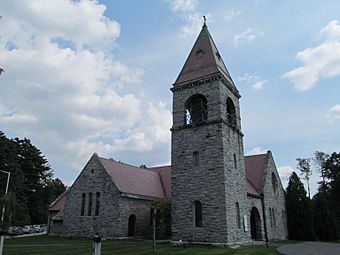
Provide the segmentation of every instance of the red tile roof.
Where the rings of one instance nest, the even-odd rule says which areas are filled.
[[[220,74],[227,80],[236,88],[227,69],[217,48],[210,34],[206,25],[204,25],[184,65],[182,69],[175,82],[175,84],[178,84],[208,76],[218,73]]]
[[[104,168],[108,173],[119,191],[126,193],[155,198],[165,198],[166,196],[165,191],[163,187],[162,180],[160,174],[156,171],[151,171],[146,169],[133,166],[115,161],[102,158],[99,157],[99,159]]]
[[[268,153],[264,154],[262,154],[247,156],[245,156],[245,167],[246,175],[247,179],[259,195],[261,193],[263,181],[264,170],[266,166],[266,164],[268,160]]]

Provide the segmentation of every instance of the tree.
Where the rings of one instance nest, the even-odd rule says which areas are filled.
[[[297,168],[301,173],[300,175],[303,176],[307,183],[308,191],[308,196],[310,200],[310,187],[309,182],[311,174],[312,176],[312,171],[310,165],[310,159],[306,158],[297,158],[296,160],[298,161]]]
[[[288,233],[289,239],[298,240],[314,240],[315,238],[313,227],[313,222],[310,201],[307,196],[303,184],[297,174],[293,172],[289,179],[289,181],[286,192],[287,216]]]
[[[328,241],[335,241],[338,237],[337,232],[336,221],[334,212],[330,209],[330,198],[329,193],[325,184],[321,183],[317,194],[313,198],[313,212],[314,228],[316,235],[319,240]]]
[[[39,224],[47,222],[47,210],[52,201],[66,189],[65,185],[58,179],[53,179],[53,172],[47,160],[40,150],[32,144],[30,140],[26,138],[22,139],[17,138],[13,139],[8,139],[3,132],[0,131],[0,170],[6,171],[11,173],[11,177],[9,185],[9,192],[5,197],[4,195],[7,178],[6,174],[0,174],[0,207],[4,202],[6,205],[6,211],[5,220],[7,224],[16,225],[35,224]]]
[[[334,152],[325,162],[324,167],[324,174],[326,183],[330,197],[329,201],[331,210],[333,211],[336,217],[337,226],[337,230],[339,234],[340,232],[340,153],[338,153]]]
[[[313,161],[321,175],[322,179],[322,181],[325,185],[324,167],[325,162],[329,157],[329,155],[323,152],[319,151],[315,151]]]

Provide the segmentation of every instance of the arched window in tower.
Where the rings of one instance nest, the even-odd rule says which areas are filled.
[[[83,216],[84,216],[85,210],[85,206],[86,194],[84,193],[82,193],[81,204],[81,211],[80,215]]]
[[[88,210],[88,216],[91,216],[92,214],[92,203],[93,195],[90,191],[89,195]]]
[[[207,121],[207,102],[206,98],[202,95],[195,95],[191,97],[190,97],[186,104],[185,124],[187,125],[192,124],[196,124],[203,123]]]
[[[235,127],[236,127],[236,115],[235,106],[231,98],[229,96],[226,103],[227,109],[227,119],[229,124]]]
[[[193,165],[195,166],[199,166],[199,154],[196,150],[194,153],[193,151]]]
[[[100,200],[100,192],[97,192],[96,195],[96,201],[95,212],[95,216],[98,216],[99,214]]]
[[[272,181],[272,184],[274,192],[275,193],[276,193],[278,184],[277,179],[274,173],[273,172],[271,177]]]
[[[200,201],[195,201],[194,204],[194,221],[195,227],[202,227],[202,206]]]
[[[240,203],[236,202],[236,220],[237,228],[240,229],[241,227],[241,222],[240,211],[239,204]]]
[[[237,160],[235,152],[233,156],[234,164],[234,168],[237,169]]]

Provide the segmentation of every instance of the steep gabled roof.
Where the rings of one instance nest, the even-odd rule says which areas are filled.
[[[237,90],[226,67],[220,54],[207,28],[206,24],[204,24],[200,33],[185,63],[183,67],[174,84],[174,85],[179,84],[186,82],[193,81],[196,79],[200,79],[214,74],[220,74]]]
[[[99,157],[99,160],[104,168],[110,176],[112,180],[120,192],[153,198],[166,198],[166,193],[163,187],[162,180],[160,175],[157,171],[153,171],[133,166],[115,161],[102,158]]]
[[[171,198],[171,166],[169,165],[167,166],[161,166],[148,168],[149,170],[154,171],[155,171],[160,175],[162,183],[166,196],[166,198]]]
[[[246,175],[247,179],[250,183],[256,190],[258,194],[260,194],[262,189],[264,172],[268,158],[268,153],[264,154],[262,154],[247,156],[245,156],[245,167]]]

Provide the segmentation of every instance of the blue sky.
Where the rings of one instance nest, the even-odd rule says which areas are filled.
[[[340,3],[336,1],[278,1],[259,0],[254,1],[153,0],[143,1],[123,0],[87,1],[51,0],[3,0],[0,4],[0,35],[0,66],[6,70],[0,77],[0,129],[9,137],[27,137],[44,152],[57,176],[70,185],[93,153],[137,165],[144,164],[148,166],[170,163],[170,138],[172,94],[169,89],[176,78],[198,34],[203,22],[202,16],[206,14],[208,27],[241,94],[241,113],[246,155],[264,152],[271,149],[284,184],[295,166],[297,157],[311,157],[314,151],[319,150],[329,153],[340,150]],[[315,193],[318,174],[314,173],[312,189]]]

